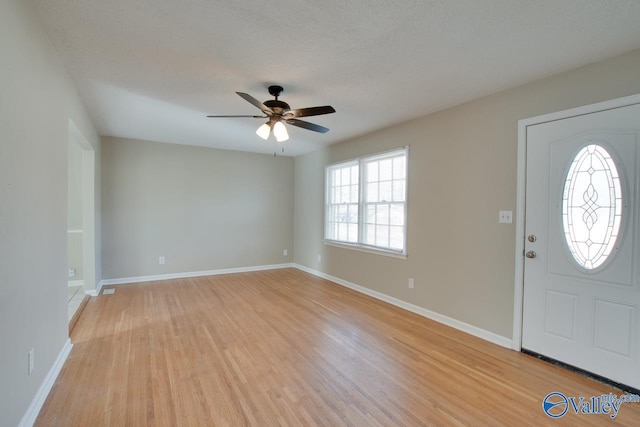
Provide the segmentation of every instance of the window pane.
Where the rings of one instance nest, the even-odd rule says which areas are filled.
[[[390,206],[390,225],[400,226],[404,226],[404,205],[400,204],[394,204]]]
[[[350,203],[351,201],[351,195],[350,186],[342,186],[341,188],[340,186],[341,197],[341,201],[343,202]]]
[[[366,224],[368,225],[365,225],[365,233],[364,237],[365,239],[364,243],[367,244],[371,245],[375,245],[375,226]]]
[[[329,209],[328,218],[329,221],[335,222],[337,219],[337,208],[335,205],[331,205]]]
[[[397,157],[393,159],[393,179],[405,179],[406,177],[406,161],[405,156],[400,156],[402,157]]]
[[[376,183],[368,183],[367,186],[366,201],[369,202],[376,202],[379,200],[378,197],[378,184]]]
[[[392,178],[392,171],[393,163],[392,159],[387,159],[379,161],[379,166],[380,170],[379,175],[379,179],[380,181],[384,181],[391,180]]]
[[[338,225],[338,240],[348,241],[347,238],[347,230],[348,232],[347,224],[345,223],[341,223],[339,224]]]
[[[405,199],[405,181],[403,180],[401,181],[393,181],[393,201],[404,201]]]
[[[377,226],[376,227],[376,245],[385,247],[388,246],[389,242],[389,227],[387,226],[383,226],[379,225]]]
[[[350,185],[351,181],[350,176],[350,168],[343,168],[341,171],[341,184],[339,185]]]
[[[352,203],[357,203],[359,200],[358,190],[358,186],[357,185],[353,185],[349,188],[351,189],[350,199]]]
[[[350,204],[348,209],[349,215],[348,222],[357,224],[358,222],[358,205],[352,204],[351,206]]]
[[[389,247],[396,249],[400,249],[404,248],[404,242],[403,227],[390,227],[390,238]]]
[[[356,224],[349,224],[348,227],[348,234],[349,232],[348,239],[349,241],[354,243],[358,241],[358,225]]]
[[[378,205],[377,208],[377,224],[388,225],[389,223],[389,205]]]
[[[334,223],[330,221],[326,223],[325,237],[331,239],[335,239],[335,230]]]
[[[348,213],[348,206],[343,204],[338,206],[338,211],[339,215],[338,220],[340,222],[346,222],[346,218]]]
[[[376,220],[376,206],[374,205],[367,205],[366,217],[365,221],[368,223],[375,224]]]
[[[379,185],[379,198],[378,196],[379,201],[383,202],[392,201],[392,183],[391,181],[388,181],[384,182],[380,182]]]
[[[378,163],[376,162],[371,162],[367,164],[367,182],[373,182],[378,181]]]
[[[351,184],[354,185],[354,184],[357,185],[359,181],[359,166],[353,166],[350,168],[351,172]]]
[[[335,186],[340,186],[341,184],[341,170],[339,169],[334,169],[332,172],[332,184],[335,188]]]

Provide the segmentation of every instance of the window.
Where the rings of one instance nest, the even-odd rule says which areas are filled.
[[[326,193],[325,240],[332,242],[402,254],[406,253],[405,239],[406,233],[407,148],[401,149],[327,166],[326,171]]]
[[[349,162],[327,168],[329,183],[328,192],[326,231],[326,238],[333,240],[351,243],[357,243],[359,239],[358,234],[359,212],[359,166],[357,162]]]
[[[562,204],[563,229],[568,248],[579,266],[587,270],[593,270],[603,266],[615,248],[622,221],[622,188],[619,174],[614,161],[608,151],[598,144],[591,144],[580,150],[573,160],[565,179]]]

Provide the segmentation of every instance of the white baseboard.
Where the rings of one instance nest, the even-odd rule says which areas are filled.
[[[65,362],[73,346],[68,338],[64,345],[54,363],[35,395],[29,407],[23,417],[18,427],[32,427],[38,415]]]
[[[293,268],[295,264],[288,263],[284,264],[280,264],[256,266],[232,268],[191,272],[174,273],[168,274],[143,276],[101,280],[98,287],[97,294],[99,294],[101,288],[106,285],[116,285],[155,281],[195,277],[228,274],[278,269],[289,268]]]
[[[100,293],[103,285],[103,281],[99,281],[101,282],[98,282],[97,289],[93,290],[85,290],[85,295],[94,296],[98,296]]]
[[[294,263],[294,267],[308,273],[328,280],[340,285],[380,300],[422,316],[459,330],[485,340],[506,348],[512,349],[513,345],[512,339],[508,338],[458,320],[390,296],[380,292],[347,281],[313,269]]]

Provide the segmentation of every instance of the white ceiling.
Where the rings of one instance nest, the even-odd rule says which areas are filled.
[[[640,0],[253,0],[235,1],[195,0],[32,0],[79,89],[99,132],[104,135],[267,153],[281,151],[272,140],[265,142],[253,133],[263,121],[249,118],[207,119],[206,114],[260,114],[260,111],[234,93],[246,92],[263,102],[271,98],[266,89],[270,83],[285,86],[281,99],[296,108],[330,104],[338,111],[334,114],[303,119],[332,129],[326,135],[288,126],[291,139],[285,143],[285,155],[297,155],[550,75],[640,47]]]

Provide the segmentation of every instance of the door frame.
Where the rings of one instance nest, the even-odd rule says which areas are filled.
[[[82,151],[82,203],[83,237],[82,245],[84,292],[86,295],[97,296],[97,283],[96,272],[98,268],[98,259],[96,255],[96,222],[95,199],[96,161],[95,163],[96,152],[94,148],[73,121],[69,118],[68,129],[68,144],[77,144]]]
[[[514,307],[513,330],[512,348],[517,351],[521,351],[522,347],[523,310],[524,298],[524,273],[525,261],[524,257],[525,241],[525,229],[526,219],[525,215],[526,187],[526,171],[527,161],[526,157],[527,139],[527,127],[540,124],[589,114],[628,106],[640,103],[640,93],[624,97],[565,110],[524,119],[518,120],[517,179],[516,231]]]

